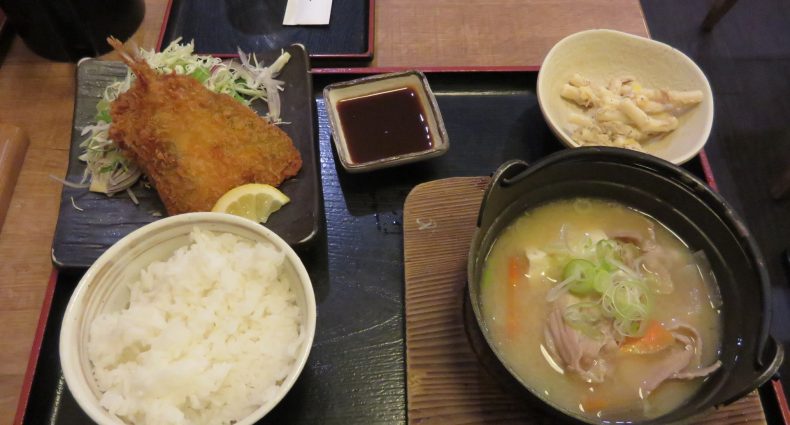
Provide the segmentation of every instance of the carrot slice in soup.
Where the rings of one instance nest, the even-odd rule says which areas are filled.
[[[642,337],[636,338],[626,338],[620,348],[622,351],[635,354],[649,354],[661,351],[671,346],[675,340],[673,335],[668,331],[657,321],[651,319],[645,333]]]
[[[510,256],[508,262],[508,274],[506,296],[507,309],[506,310],[506,326],[507,336],[510,338],[517,336],[520,331],[520,326],[517,288],[526,278],[526,274],[528,273],[529,265],[528,259],[522,255],[520,256]]]
[[[594,394],[582,396],[581,405],[585,413],[595,413],[600,411],[606,408],[608,404],[607,400],[604,397]]]

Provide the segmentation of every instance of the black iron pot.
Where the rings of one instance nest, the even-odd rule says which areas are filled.
[[[565,150],[549,156],[532,165],[519,161],[506,162],[496,171],[484,196],[477,222],[478,227],[470,249],[468,264],[469,295],[476,319],[490,347],[502,363],[502,356],[490,339],[481,314],[479,288],[484,262],[495,240],[505,227],[526,210],[551,201],[579,197],[592,197],[614,200],[648,214],[671,229],[694,250],[704,249],[718,282],[723,300],[722,315],[723,334],[719,357],[723,366],[707,379],[699,391],[683,405],[663,416],[643,423],[670,423],[679,421],[710,408],[734,401],[766,382],[780,368],[784,355],[783,347],[768,334],[771,312],[769,281],[763,258],[743,222],[723,199],[688,171],[650,155],[618,149],[597,147]],[[556,408],[527,387],[530,393],[544,404]],[[570,412],[559,412],[569,420],[579,420]],[[517,379],[508,365],[503,362],[504,367]]]

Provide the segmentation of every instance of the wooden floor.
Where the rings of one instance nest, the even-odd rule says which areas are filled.
[[[790,170],[790,2],[786,0],[740,0],[709,33],[702,32],[700,26],[712,0],[641,0],[652,37],[672,45],[692,57],[701,67],[711,82],[716,105],[712,136],[706,148],[722,195],[733,204],[747,223],[764,255],[770,271],[773,288],[773,334],[790,348],[790,269],[786,263],[790,241],[790,199],[775,202],[770,195],[770,189],[782,175]],[[790,379],[790,363],[786,358],[783,376]]]

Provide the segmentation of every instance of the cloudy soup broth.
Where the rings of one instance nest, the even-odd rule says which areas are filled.
[[[677,236],[651,217],[617,203],[598,199],[579,198],[554,202],[529,210],[511,223],[496,240],[485,262],[481,284],[481,308],[487,333],[503,361],[533,392],[554,406],[572,415],[594,421],[637,420],[658,417],[683,404],[719,366],[721,297],[704,253],[691,251]]]

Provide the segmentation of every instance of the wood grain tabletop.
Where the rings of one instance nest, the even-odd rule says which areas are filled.
[[[12,423],[45,291],[51,269],[50,248],[59,208],[61,185],[48,176],[63,176],[66,170],[71,131],[75,85],[75,64],[48,61],[32,53],[15,35],[6,48],[0,42],[0,122],[18,126],[28,133],[30,143],[0,235],[0,396],[0,425]],[[592,0],[478,0],[470,2],[443,0],[377,0],[375,14],[375,58],[370,65],[383,67],[398,66],[427,67],[456,66],[514,66],[539,65],[546,53],[556,41],[573,32],[593,28],[613,28],[641,35],[648,35],[639,0],[618,0],[607,2]],[[146,0],[146,13],[143,23],[133,38],[138,45],[147,48],[155,47],[167,4],[167,0]]]

